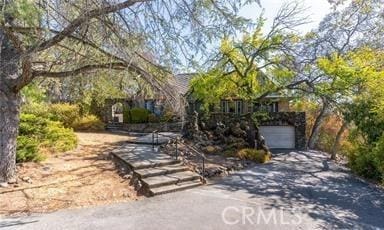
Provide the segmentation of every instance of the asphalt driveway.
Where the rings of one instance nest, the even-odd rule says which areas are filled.
[[[327,160],[327,156],[321,153],[312,151],[303,152],[294,151],[276,154],[272,162],[264,165],[259,165],[248,170],[238,172],[228,177],[215,181],[209,185],[186,191],[145,199],[139,201],[73,210],[65,210],[49,214],[36,214],[26,217],[0,219],[0,229],[26,229],[30,230],[53,229],[190,229],[384,229],[384,191],[360,180],[349,173],[347,169],[338,166]]]

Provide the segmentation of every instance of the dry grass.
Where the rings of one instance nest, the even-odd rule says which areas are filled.
[[[59,209],[81,207],[125,201],[136,200],[136,193],[126,180],[119,176],[113,163],[109,158],[109,153],[112,148],[120,142],[132,138],[123,135],[103,133],[77,133],[79,140],[79,145],[76,150],[64,153],[54,156],[48,156],[47,160],[41,163],[25,163],[17,165],[18,173],[18,183],[13,187],[4,189],[0,189],[0,215],[15,215],[39,212],[51,212]],[[26,182],[29,177],[32,183]]]

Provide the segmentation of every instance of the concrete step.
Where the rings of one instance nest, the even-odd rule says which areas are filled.
[[[190,169],[182,164],[175,164],[173,165],[169,165],[158,167],[152,168],[148,168],[136,170],[135,169],[135,173],[138,174],[139,178],[144,178],[156,176],[169,174],[179,172],[187,171]]]
[[[200,178],[201,177],[197,174],[193,172],[189,171],[182,171],[184,172],[179,172],[170,174],[157,176],[145,178],[141,179],[143,183],[147,185],[150,189],[159,187],[164,186],[177,184],[182,182],[191,181],[195,180]]]
[[[170,159],[163,159],[165,160],[160,160],[153,162],[148,161],[140,162],[135,163],[131,164],[134,170],[137,171],[137,170],[153,168],[166,166],[178,164],[180,163],[180,160]]]
[[[151,195],[159,195],[168,193],[173,192],[184,190],[196,187],[202,185],[201,181],[198,179],[190,181],[188,181],[169,185],[150,189],[151,193]]]

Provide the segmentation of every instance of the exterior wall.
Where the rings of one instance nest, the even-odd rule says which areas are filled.
[[[124,107],[128,107],[128,108],[132,107],[133,103],[131,100],[123,99],[109,99],[105,100],[103,112],[103,122],[107,123],[113,121],[112,112],[112,106],[116,104],[117,103],[122,103]]]
[[[304,150],[306,147],[306,116],[305,112],[279,112],[275,113],[269,113],[268,115],[268,119],[261,122],[261,125],[266,126],[278,126],[291,125],[295,127],[295,148],[299,150]]]
[[[290,110],[289,105],[289,101],[287,100],[282,100],[278,102],[278,106],[279,112],[289,112]]]
[[[286,126],[290,125],[295,127],[295,148],[299,150],[304,150],[306,147],[306,116],[305,112],[270,112],[266,118],[260,121],[260,126]],[[229,126],[236,121],[239,122],[246,121],[244,117],[231,114],[227,113],[212,113],[209,122],[208,120],[208,125],[213,124],[217,124],[219,121]]]

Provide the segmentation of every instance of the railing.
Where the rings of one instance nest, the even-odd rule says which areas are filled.
[[[172,141],[175,145],[175,159],[178,160],[179,156],[179,147],[182,142],[179,138],[178,136],[171,136],[159,133],[157,130],[152,132],[152,146],[153,150],[155,147],[155,145],[159,145],[159,136],[161,136],[169,138],[168,143],[172,143]],[[193,147],[186,144],[183,145],[196,155],[200,157],[202,162],[201,161],[202,167],[202,179],[205,183],[205,164],[206,158],[204,154],[202,153],[201,153]]]

